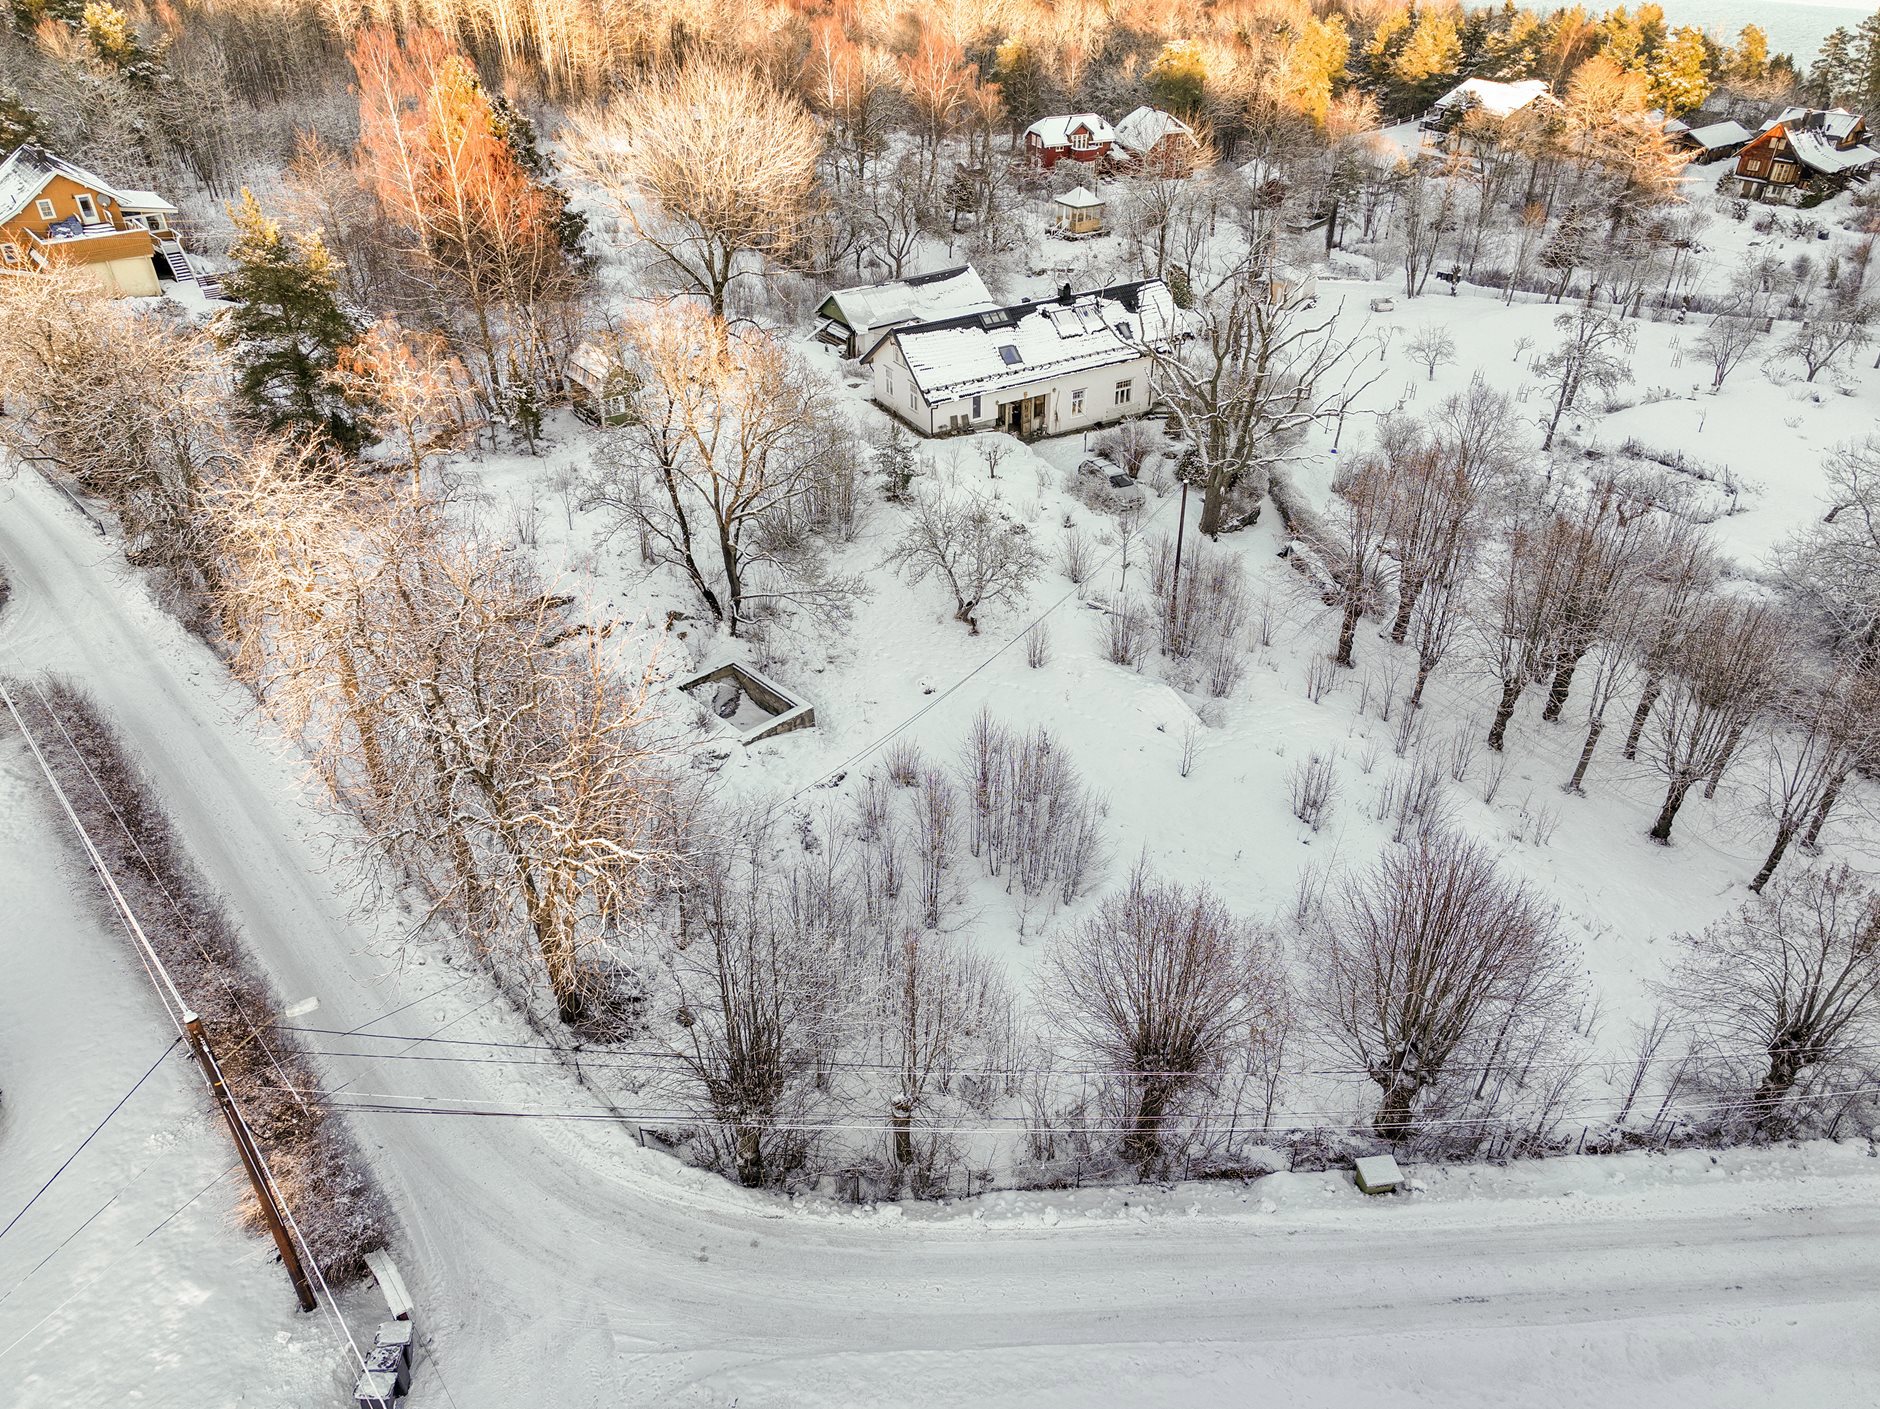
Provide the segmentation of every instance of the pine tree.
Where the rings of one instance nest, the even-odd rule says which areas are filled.
[[[1816,60],[1809,72],[1807,85],[1810,98],[1818,104],[1829,105],[1850,93],[1855,80],[1855,56],[1857,47],[1854,35],[1844,27],[1839,27],[1830,32],[1819,48]]]
[[[570,209],[569,197],[556,180],[552,162],[540,149],[539,135],[533,121],[503,94],[489,94],[489,124],[491,132],[508,147],[517,164],[546,199],[550,208],[547,213],[558,242],[565,253],[578,260],[584,258],[584,241],[588,226],[587,214]]]
[[[1767,36],[1761,28],[1752,23],[1741,27],[1736,45],[1729,51],[1729,71],[1732,78],[1740,82],[1759,83],[1768,76],[1770,56]]]
[[[1414,106],[1423,106],[1454,84],[1462,53],[1462,48],[1455,17],[1447,11],[1427,8],[1418,14],[1414,30],[1395,62],[1393,75],[1400,87],[1405,100]]]
[[[1709,94],[1711,85],[1707,69],[1709,55],[1703,31],[1699,28],[1687,26],[1676,30],[1646,66],[1648,89],[1656,106],[1670,117],[1697,110]]]
[[[0,94],[0,151],[9,151],[29,142],[42,142],[45,136],[41,116],[12,94]]]
[[[239,367],[238,392],[269,431],[295,426],[322,432],[344,449],[357,448],[360,432],[344,401],[329,380],[339,349],[357,336],[357,326],[340,305],[340,271],[317,231],[285,237],[278,221],[268,217],[250,192],[244,188],[239,208],[229,210],[237,233],[230,252],[235,267],[222,277],[223,288],[237,305],[223,314],[218,333]]]

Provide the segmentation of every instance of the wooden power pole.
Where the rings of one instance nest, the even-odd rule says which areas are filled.
[[[185,1012],[183,1020],[192,1051],[203,1072],[223,1116],[249,1178],[265,1222],[294,1287],[302,1311],[313,1311],[317,1306],[314,1291],[291,1238],[249,1130],[234,1105],[200,1019],[194,1012]]]
[[[1181,482],[1181,496],[1178,514],[1178,526],[1171,579],[1170,600],[1168,617],[1169,639],[1173,642],[1177,633],[1181,565],[1187,500],[1189,485],[1185,477]]]

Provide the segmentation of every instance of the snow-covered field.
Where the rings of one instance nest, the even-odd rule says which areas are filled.
[[[0,551],[15,597],[0,619],[0,671],[69,671],[115,718],[288,1004],[328,1036],[318,1063],[352,1119],[394,1203],[423,1333],[415,1406],[1241,1403],[1266,1395],[1309,1403],[1512,1404],[1585,1397],[1621,1404],[1855,1404],[1880,1385],[1880,1164],[1868,1146],[1553,1161],[1505,1169],[1418,1170],[1410,1196],[1366,1202],[1341,1174],[1273,1175],[1255,1184],[993,1195],[969,1203],[868,1209],[748,1194],[642,1148],[557,1066],[412,1060],[411,1038],[523,1044],[535,1039],[480,976],[399,935],[405,916],[357,896],[293,754],[210,656],[152,604],[119,557],[33,476],[0,481]],[[1013,447],[992,479],[969,441],[930,445],[926,474],[994,496],[1048,551],[1080,532],[1104,566],[1080,589],[1049,567],[1023,603],[969,636],[934,583],[910,587],[880,565],[899,529],[895,510],[877,506],[840,563],[870,584],[845,632],[781,635],[755,664],[816,707],[816,726],[741,749],[717,736],[727,790],[837,811],[892,737],[949,763],[982,707],[1010,726],[1046,726],[1107,798],[1111,880],[1140,855],[1173,879],[1208,881],[1242,914],[1280,916],[1304,884],[1378,855],[1390,833],[1377,802],[1407,766],[1381,704],[1411,673],[1367,624],[1355,669],[1315,703],[1305,685],[1335,626],[1280,553],[1276,515],[1227,540],[1273,628],[1223,699],[1156,662],[1132,671],[1105,660],[1097,598],[1142,583],[1151,541],[1174,530],[1178,500],[1163,487],[1126,543],[1123,522],[1069,494],[1081,440]],[[0,1383],[5,1404],[313,1404],[343,1400],[347,1356],[327,1319],[298,1317],[266,1244],[235,1227],[236,1171],[184,1060],[173,1051],[0,1244]],[[1749,768],[1686,811],[1671,849],[1644,840],[1660,788],[1607,744],[1581,798],[1561,793],[1581,738],[1525,702],[1500,772],[1480,749],[1448,791],[1455,820],[1556,901],[1579,943],[1590,989],[1581,1047],[1594,1066],[1566,1125],[1596,1122],[1673,937],[1737,906],[1765,844]],[[0,1216],[10,1218],[173,1036],[8,740],[0,740],[0,1090]],[[1874,427],[1880,375],[1855,357],[1810,388],[1791,367],[1745,365],[1716,397],[1688,350],[1698,324],[1638,323],[1634,384],[1563,426],[1575,447],[1614,450],[1629,438],[1730,473],[1742,490],[1716,534],[1743,575],[1820,512],[1823,452]],[[1552,343],[1559,308],[1470,290],[1403,300],[1399,282],[1323,279],[1319,306],[1374,338],[1379,378],[1344,430],[1341,454],[1363,449],[1375,411],[1427,408],[1479,375],[1543,416],[1529,367]],[[559,417],[544,456],[481,456],[457,465],[493,533],[523,540],[595,611],[658,621],[698,606],[562,497],[595,460],[595,433]],[[1046,936],[1095,900],[1027,912],[981,876],[962,907],[970,936],[1027,992]],[[1488,687],[1457,661],[1435,676],[1419,729],[1430,758],[1486,731]],[[1298,823],[1287,804],[1291,770],[1315,751],[1336,761],[1338,793],[1323,831]],[[1318,1077],[1294,1090],[1280,1121],[1345,1123],[1362,1092]],[[750,648],[682,619],[664,648],[674,674]],[[1431,323],[1455,335],[1460,356],[1430,378],[1404,348]],[[1320,435],[1290,472],[1323,503],[1338,462]],[[1705,237],[1720,271],[1761,238],[1719,213]],[[1868,857],[1872,814],[1856,805],[1829,835],[1831,855]],[[1062,251],[1089,284],[1117,274],[1110,241]],[[343,1307],[364,1338],[378,1308],[369,1289]],[[1020,634],[1041,623],[1050,659],[1030,668]],[[858,434],[885,422],[849,390]],[[1044,292],[1065,276],[1055,267],[1007,293]]]
[[[1272,641],[1249,648],[1244,679],[1223,699],[1150,653],[1140,670],[1108,662],[1102,604],[1143,588],[1151,543],[1175,533],[1179,503],[1163,475],[1124,551],[1125,525],[1069,492],[1086,438],[1074,436],[1023,446],[1000,435],[927,442],[926,473],[934,481],[991,497],[1042,546],[1050,563],[1021,606],[987,618],[981,637],[959,626],[938,583],[909,587],[881,563],[901,529],[899,512],[879,505],[837,565],[868,583],[846,632],[783,631],[756,663],[815,706],[818,727],[729,752],[719,781],[762,798],[795,797],[795,810],[818,821],[839,815],[890,739],[914,741],[933,760],[950,765],[982,708],[1013,728],[1046,727],[1109,802],[1110,881],[1139,856],[1173,879],[1209,882],[1243,915],[1281,917],[1306,885],[1376,858],[1392,832],[1384,798],[1421,760],[1448,767],[1458,748],[1473,755],[1447,791],[1454,820],[1551,897],[1578,939],[1590,984],[1581,1054],[1594,1062],[1568,1128],[1609,1115],[1605,1078],[1620,1077],[1676,934],[1701,928],[1739,905],[1768,844],[1758,760],[1746,757],[1710,801],[1692,798],[1670,849],[1644,838],[1664,789],[1647,764],[1620,759],[1621,725],[1609,730],[1582,797],[1563,793],[1585,735],[1577,704],[1556,725],[1539,722],[1540,699],[1523,700],[1503,758],[1482,749],[1496,689],[1461,649],[1434,675],[1409,753],[1399,754],[1400,701],[1415,673],[1414,655],[1365,624],[1354,671],[1337,673],[1331,693],[1313,703],[1306,680],[1333,645],[1337,623],[1280,555],[1284,531],[1273,514],[1213,550],[1239,557]],[[1710,369],[1689,353],[1705,319],[1634,322],[1633,379],[1605,400],[1595,392],[1561,423],[1560,468],[1636,441],[1649,452],[1677,452],[1709,478],[1682,480],[1717,516],[1713,533],[1734,572],[1753,580],[1775,546],[1821,516],[1824,453],[1873,429],[1880,379],[1868,356],[1850,355],[1810,385],[1779,349],[1785,324],[1713,395]],[[1556,343],[1562,306],[1468,287],[1404,299],[1400,279],[1319,279],[1319,308],[1359,341],[1370,385],[1339,434],[1314,432],[1287,471],[1322,506],[1340,462],[1364,450],[1382,413],[1422,414],[1478,377],[1513,397],[1536,459],[1551,403],[1532,368]],[[479,456],[461,466],[493,532],[521,538],[595,610],[658,620],[701,609],[676,578],[641,568],[628,532],[597,548],[602,520],[576,511],[550,487],[576,481],[591,468],[597,435],[567,417],[544,458]],[[1046,936],[1096,902],[1103,886],[1066,911],[1019,910],[1000,884],[978,874],[965,907],[973,937],[1027,991]],[[1755,252],[1814,257],[1850,242],[1832,204],[1806,214],[1834,233],[1830,242],[1758,235],[1709,196],[1713,169],[1691,176],[1691,198],[1713,213],[1701,255],[1720,277]],[[1313,753],[1333,759],[1338,779],[1329,822],[1314,832],[1291,815],[1290,776]],[[696,620],[679,623],[665,646],[673,670],[751,652]],[[1305,1082],[1279,1119],[1310,1126],[1364,1099],[1351,1081]],[[889,423],[823,346],[801,343],[843,393],[861,435],[877,437]],[[1115,240],[1045,245],[1033,264],[1067,257],[1090,282],[1117,276]],[[1828,830],[1831,856],[1869,856],[1872,818],[1863,796]],[[1079,589],[1054,568],[1063,540],[1079,534],[1106,565]],[[1454,336],[1458,355],[1431,375],[1406,349],[1419,330],[1434,325]],[[1050,661],[1030,669],[1020,635],[1036,623],[1050,634]],[[1039,295],[1068,275],[1054,267],[1007,292]],[[1009,447],[993,476],[976,450],[981,438]]]
[[[866,1210],[747,1194],[644,1150],[607,1124],[363,1113],[355,1123],[394,1201],[425,1340],[413,1405],[697,1405],[1231,1403],[1282,1391],[1314,1404],[1464,1404],[1546,1399],[1590,1384],[1614,1404],[1858,1403],[1880,1372],[1870,1320],[1880,1281],[1880,1165],[1864,1147],[1558,1161],[1506,1170],[1415,1171],[1423,1187],[1405,1198],[1366,1202],[1339,1175],[1275,1176],[1255,1185],[990,1196],[971,1204]],[[282,992],[320,1001],[309,1026],[514,1041],[529,1036],[475,979],[431,961],[394,965],[370,919],[350,914],[288,759],[202,649],[155,612],[106,547],[37,481],[23,479],[0,506],[0,549],[16,582],[0,645],[8,669],[58,667],[85,682],[118,721]],[[152,1249],[87,1288],[70,1333],[178,1357],[199,1330],[250,1329],[268,1349],[224,1357],[256,1386],[241,1400],[225,1379],[163,1379],[133,1354],[91,1355],[78,1373],[32,1338],[58,1298],[4,1306],[5,1328],[41,1371],[26,1403],[329,1403],[341,1352],[321,1354],[323,1325],[289,1318],[287,1290],[262,1248],[225,1227],[229,1196],[218,1186],[177,1219],[208,1217],[200,1238]],[[519,1105],[594,1113],[593,1099],[553,1070],[331,1058],[330,1086],[448,1109]],[[113,1100],[168,1038],[116,945],[89,951],[84,1002],[128,1006],[111,1039],[138,1054],[96,1082]],[[163,1207],[120,1225],[134,1239],[221,1168],[200,1109],[191,1171],[159,1165]],[[54,974],[8,988],[59,1025],[100,1026]],[[8,858],[44,875],[56,864],[39,821],[8,831]],[[45,1110],[70,1078],[14,1067],[8,1098]],[[183,1092],[182,1073],[163,1072],[120,1114],[145,1120]],[[68,899],[64,888],[36,904],[71,916],[93,947],[110,939]],[[203,1314],[152,1289],[187,1284],[208,1291]],[[116,1189],[122,1174],[75,1202],[80,1218]],[[371,1322],[370,1294],[348,1308],[357,1331]],[[2,1247],[8,1279],[33,1263]],[[11,759],[8,800],[25,796]]]

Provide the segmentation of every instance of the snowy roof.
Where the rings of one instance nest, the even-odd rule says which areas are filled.
[[[598,391],[604,389],[612,378],[624,366],[617,348],[611,341],[591,339],[582,343],[569,360],[568,371],[572,380],[591,390]]]
[[[1532,79],[1511,83],[1471,78],[1466,80],[1432,104],[1432,111],[1442,110],[1461,102],[1496,116],[1505,116],[1522,109],[1549,93],[1549,86],[1544,80]]]
[[[1113,142],[1116,138],[1116,132],[1106,120],[1097,114],[1086,112],[1074,114],[1057,115],[1041,118],[1026,129],[1026,136],[1038,135],[1042,145],[1049,147],[1065,147],[1070,145],[1070,131],[1080,126],[1089,132],[1093,143]]]
[[[1089,189],[1080,185],[1069,192],[1053,197],[1057,204],[1074,209],[1101,207],[1106,204],[1105,199]]]
[[[1844,140],[1853,133],[1861,120],[1858,114],[1839,108],[1815,110],[1797,106],[1784,108],[1776,117],[1764,123],[1761,130],[1766,131],[1780,123],[1786,127],[1804,124],[1818,128],[1836,142]]]
[[[140,213],[153,212],[176,213],[177,208],[152,191],[127,189],[117,192],[121,206],[124,210]]]
[[[62,175],[93,192],[116,199],[121,209],[174,213],[176,208],[151,191],[121,191],[94,174],[31,143],[16,148],[0,166],[0,220],[11,218],[25,208],[56,175]]]
[[[884,283],[832,291],[819,310],[821,316],[838,319],[860,335],[912,322],[927,321],[995,306],[980,276],[972,266],[966,265]]]
[[[1195,134],[1189,126],[1168,112],[1144,105],[1134,109],[1117,122],[1114,129],[1117,142],[1133,154],[1142,155],[1151,151],[1160,140],[1171,135],[1185,136],[1192,141]]]
[[[874,347],[866,360],[870,360],[891,342],[897,345],[914,381],[931,405],[993,388],[1017,385],[1081,370],[1134,360],[1142,355],[1142,343],[1164,340],[1174,330],[1175,306],[1163,281],[1154,279],[1029,302],[895,330]]]
[[[1788,129],[1785,134],[1796,158],[1804,165],[1821,174],[1835,175],[1854,170],[1880,160],[1880,153],[1864,145],[1841,149],[1819,131]]]
[[[1711,150],[1747,142],[1754,134],[1735,121],[1724,121],[1697,128],[1687,129],[1684,135],[1692,142],[1705,149]]]

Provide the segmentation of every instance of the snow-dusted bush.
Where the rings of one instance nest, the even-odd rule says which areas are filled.
[[[1332,759],[1315,751],[1293,768],[1289,783],[1293,815],[1316,832],[1321,829],[1328,815],[1336,787],[1335,765]]]
[[[959,776],[967,801],[966,846],[994,878],[1003,876],[1028,897],[1052,895],[1066,904],[1098,880],[1104,861],[1101,825],[1108,804],[1088,790],[1075,764],[1044,728],[1016,734],[996,722],[984,709],[976,718],[963,751]]]

